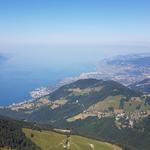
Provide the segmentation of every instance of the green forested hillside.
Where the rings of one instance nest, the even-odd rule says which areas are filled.
[[[121,150],[123,149],[115,145],[104,142],[103,142],[96,140],[92,140],[92,139],[79,136],[76,135],[72,135],[67,138],[67,136],[63,134],[56,133],[51,131],[40,131],[42,132],[35,130],[27,129],[23,129],[24,132],[28,138],[29,138],[37,145],[41,148],[41,150],[77,150],[112,150]],[[32,138],[31,136],[32,134]],[[66,145],[66,149],[65,147]]]
[[[84,110],[89,108],[90,106],[102,101],[106,100],[108,97],[113,96],[121,95],[122,97],[126,97],[127,102],[132,97],[138,97],[142,95],[140,92],[136,92],[114,81],[107,81],[92,79],[82,79],[84,80],[79,80],[75,82],[61,87],[45,97],[47,99],[52,102],[64,100],[66,101],[61,107],[57,107],[53,108],[53,106],[49,104],[41,107],[38,109],[33,110],[32,109],[30,113],[26,113],[25,114],[26,110],[14,111],[7,109],[0,109],[0,114],[20,119],[24,119],[30,121],[34,121],[48,123],[56,121],[59,122],[76,115],[84,111]]]
[[[119,146],[112,144],[91,139],[75,135],[71,135],[67,136],[68,134],[57,133],[53,131],[52,130],[51,132],[51,128],[45,125],[39,125],[33,126],[32,124],[25,122],[13,120],[5,117],[0,116],[0,150],[51,150],[63,150],[66,148],[64,147],[66,144],[66,140],[68,140],[67,147],[71,150],[80,150],[78,149],[85,150],[92,150],[90,149],[99,150],[123,150]],[[38,127],[38,126],[41,126],[40,131]],[[50,130],[41,130],[43,129],[50,129]],[[29,128],[24,128],[24,127],[28,127]]]
[[[0,116],[0,148],[6,149],[6,146],[8,149],[8,147],[13,150],[40,150],[40,148],[33,143],[32,142],[32,141],[28,139],[22,131],[22,123],[17,121],[16,121],[6,118]]]
[[[149,150],[150,148],[150,125],[149,127],[150,118],[149,120],[150,117],[144,119],[139,123],[137,123],[135,128],[131,129],[127,128],[121,129],[117,128],[114,122],[114,118],[108,117],[110,118],[105,118],[99,119],[96,117],[89,117],[84,120],[78,120],[74,122],[70,123],[65,123],[59,126],[71,128],[75,134],[85,135],[94,138],[102,140],[104,140],[120,145],[126,150]]]

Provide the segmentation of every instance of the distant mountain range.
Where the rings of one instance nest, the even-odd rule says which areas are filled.
[[[125,55],[121,55],[114,57],[110,58],[109,60],[105,59],[106,63],[110,65],[124,66],[129,65],[133,65],[139,67],[139,66],[142,67],[150,67],[150,62],[149,57],[150,59],[150,53],[145,53],[141,54],[141,53],[139,54],[135,54]]]

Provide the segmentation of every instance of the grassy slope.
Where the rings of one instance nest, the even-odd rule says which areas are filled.
[[[119,108],[121,97],[121,95],[118,95],[114,96],[109,96],[105,99],[103,101],[99,101],[99,102],[93,105],[88,108],[89,111],[92,110],[100,111],[107,110],[109,106],[110,107],[114,107],[112,108],[119,110],[117,109],[121,109]],[[132,100],[130,99],[129,101],[125,101],[124,104],[124,111],[131,112],[137,111],[137,107],[140,106],[140,109],[139,107],[138,111],[142,111],[150,109],[150,106],[148,105],[143,104],[145,103],[145,100],[143,100],[139,97],[136,97],[136,100]]]
[[[139,112],[143,111],[150,110],[150,105],[145,105],[145,100],[141,99],[143,98],[137,97],[134,98],[135,100],[132,100],[130,99],[124,102],[124,106],[122,110],[120,107],[120,103],[122,96],[123,95],[116,95],[114,96],[109,96],[102,101],[100,101],[97,103],[90,106],[90,107],[86,110],[91,112],[94,111],[98,111],[102,112],[109,109],[109,107],[113,107],[115,112],[123,111],[128,112]],[[80,113],[81,114],[78,114],[74,116],[67,119],[68,122],[71,122],[81,118],[81,116],[83,120],[83,116],[85,117],[84,120],[87,116],[88,118],[88,114],[84,114]],[[131,98],[133,99],[133,97]]]
[[[115,109],[119,109],[119,105],[121,97],[122,96],[119,95],[115,96],[109,96],[105,99],[102,101],[98,102],[98,103],[93,105],[88,108],[89,112],[91,110],[102,111],[107,110],[109,106],[110,107],[113,107]]]
[[[130,102],[132,101],[126,102],[125,101],[124,110],[128,112],[141,111],[149,110],[150,109],[150,105],[146,105],[144,104],[144,100],[140,100],[142,101],[134,101]],[[140,106],[140,107],[137,111],[137,107]]]
[[[29,138],[37,145],[43,150],[64,150],[63,145],[64,141],[65,143],[66,136],[64,135],[49,131],[44,131],[40,132],[35,130],[27,129],[23,129],[24,132],[28,138]],[[119,147],[108,143],[98,141],[86,138],[80,136],[72,135],[69,140],[70,142],[70,150],[92,150],[91,144],[92,145],[93,145],[95,150],[122,150]],[[31,132],[34,136],[32,139],[31,136]]]
[[[0,146],[0,150],[11,150],[11,148],[6,148],[8,147],[2,148]]]

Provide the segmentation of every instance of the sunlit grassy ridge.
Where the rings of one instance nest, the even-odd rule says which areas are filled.
[[[119,109],[119,105],[121,97],[121,95],[116,95],[118,96],[109,96],[105,99],[103,101],[99,101],[99,102],[93,105],[88,108],[89,112],[91,110],[99,111],[103,111],[108,109],[108,107],[113,107],[115,109]]]
[[[66,139],[66,135],[61,134],[50,131],[42,131],[42,132],[34,130],[28,129],[23,129],[24,132],[28,138],[29,138],[37,145],[43,150],[64,150],[64,146]],[[73,136],[69,137],[69,150],[122,150],[121,148],[115,145],[110,144],[108,143],[102,142],[95,140],[94,140],[87,138],[75,135],[71,135]],[[32,133],[32,138],[31,136]]]
[[[5,147],[1,148],[3,147],[0,147],[0,150],[11,150],[11,148]]]
[[[105,99],[103,101],[99,101],[99,102],[89,107],[87,110],[90,111],[94,110],[95,111],[101,111],[108,110],[109,107],[113,107],[115,111],[116,110],[119,110],[120,108],[120,101],[122,97],[121,95],[118,95],[114,96],[109,96]],[[148,110],[150,108],[149,105],[145,105],[144,103],[146,102],[139,97],[132,97],[132,98],[124,102],[123,110],[128,112],[133,111],[138,111],[136,110],[141,111]]]

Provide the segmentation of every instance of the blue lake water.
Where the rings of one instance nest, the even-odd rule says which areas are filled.
[[[19,71],[14,69],[14,70],[7,71],[2,75],[1,73],[0,86],[0,105],[4,105],[9,104],[15,102],[19,102],[21,101],[29,98],[29,92],[35,89],[36,88],[43,86],[53,86],[59,82],[62,79],[66,77],[71,76],[79,75],[81,73],[79,72],[84,72],[90,70],[91,66],[87,66],[87,68],[80,68],[80,66],[76,66],[76,68],[66,68],[64,69],[60,68],[59,70],[59,66],[55,66],[58,67],[56,70],[53,68],[45,69],[39,68],[39,70],[38,71],[33,69],[32,71],[30,70]]]

